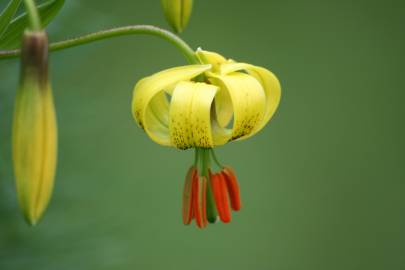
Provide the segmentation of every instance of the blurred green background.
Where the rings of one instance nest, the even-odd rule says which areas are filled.
[[[59,123],[59,163],[53,199],[41,223],[33,229],[25,224],[17,206],[12,173],[10,141],[13,101],[18,78],[18,60],[0,61],[0,270],[141,269],[273,269],[344,270],[355,269],[405,269],[405,155],[404,101],[405,97],[405,2],[401,0],[372,1],[368,0],[282,0],[230,1],[196,0],[191,21],[183,36],[192,46],[217,51],[228,57],[270,68],[279,77],[283,88],[282,104],[270,125],[252,139],[229,144],[217,150],[220,159],[234,167],[240,179],[244,206],[229,225],[215,224],[202,231],[193,226],[183,226],[181,222],[181,194],[184,176],[193,158],[193,151],[181,151],[156,145],[135,125],[131,117],[130,106],[133,85],[141,78],[166,68],[185,64],[185,60],[174,47],[154,37],[138,36],[121,37],[51,54],[52,79]],[[110,27],[142,23],[167,27],[158,0],[131,1],[68,0],[63,10],[48,29],[52,41]],[[0,0],[0,8],[4,7],[7,1]]]

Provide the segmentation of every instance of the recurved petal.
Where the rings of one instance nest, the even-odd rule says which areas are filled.
[[[266,99],[265,111],[262,119],[253,131],[247,136],[242,139],[244,139],[249,137],[255,134],[263,128],[267,124],[274,114],[279,104],[281,97],[281,87],[279,81],[275,75],[267,69],[249,64],[243,63],[226,63],[221,65],[220,72],[223,75],[230,74],[234,72],[241,71],[245,71],[252,76],[262,85]]]
[[[178,82],[190,80],[207,70],[211,68],[211,65],[190,65],[188,66],[177,67],[162,71],[139,81],[134,88],[132,106],[132,112],[133,116],[142,129],[143,128],[152,140],[163,145],[171,145],[168,126],[168,121],[169,103],[165,92],[174,87]]]
[[[171,99],[170,112],[170,124],[169,122],[170,137],[172,144],[178,148],[183,149],[194,147],[210,148],[214,146],[211,130],[211,106],[218,89],[218,87],[204,83],[186,82],[181,82],[176,85]]]
[[[266,69],[261,67],[253,66],[249,69],[247,69],[247,72],[256,78],[262,85],[265,92],[266,98],[266,107],[265,114],[263,118],[262,123],[258,127],[251,135],[256,133],[265,126],[272,117],[277,109],[280,102],[281,96],[281,86],[278,79],[273,73]]]
[[[227,60],[221,55],[217,53],[203,50],[200,48],[198,48],[196,52],[197,56],[201,62],[202,63],[207,64],[211,64],[214,72],[219,71],[220,67],[220,65],[227,62]]]
[[[221,144],[225,142],[221,141],[230,133],[230,139],[234,140],[248,136],[261,124],[261,121],[265,112],[265,96],[263,88],[257,79],[247,74],[239,72],[235,72],[230,74],[211,77],[210,81],[221,88],[220,91],[227,91],[233,107],[233,125],[230,131],[226,126],[222,128],[215,126],[213,137],[218,140],[215,144]],[[217,114],[221,114],[220,110]]]

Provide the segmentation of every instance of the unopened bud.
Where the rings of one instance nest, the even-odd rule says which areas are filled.
[[[193,0],[161,0],[161,2],[164,12],[166,19],[173,29],[178,33],[183,31],[187,25],[192,11]]]
[[[57,132],[55,111],[51,87],[48,76],[48,40],[45,32],[25,32],[22,42],[20,84],[16,96],[12,138],[13,142],[13,156],[14,170],[17,190],[20,206],[28,223],[32,225],[36,224],[42,215],[48,204],[52,191],[56,166],[57,152]]]

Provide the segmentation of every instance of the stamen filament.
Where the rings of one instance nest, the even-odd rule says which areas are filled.
[[[198,148],[195,148],[195,152],[194,165],[195,168],[198,168],[199,155]]]
[[[210,164],[210,158],[209,149],[199,148],[199,150],[201,157],[201,175],[205,177],[207,180],[207,185],[206,200],[207,208],[206,206],[207,216],[208,222],[213,223],[215,223],[217,218],[217,212],[213,195],[211,183],[209,180],[210,178],[210,170],[209,172]]]
[[[215,151],[214,153],[214,149],[210,149],[209,151],[211,152],[212,157],[214,161],[217,165],[219,167],[222,169],[224,167],[219,161],[216,156]]]

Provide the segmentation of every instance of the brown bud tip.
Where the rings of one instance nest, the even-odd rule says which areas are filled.
[[[31,79],[38,80],[39,84],[46,84],[48,80],[48,38],[46,32],[37,32],[25,31],[22,41],[21,56],[21,82],[28,78]]]

